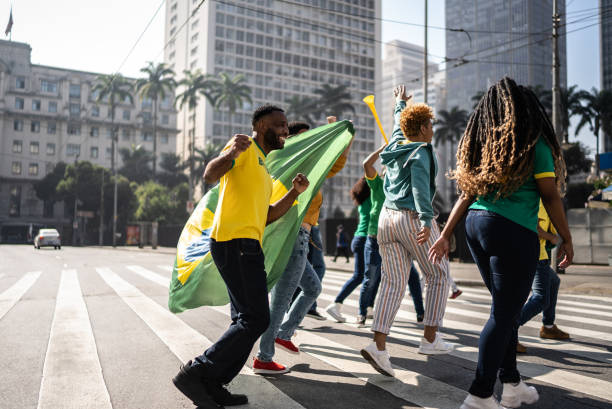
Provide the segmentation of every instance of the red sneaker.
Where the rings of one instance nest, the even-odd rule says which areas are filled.
[[[285,340],[278,338],[275,339],[275,344],[280,348],[284,350],[289,353],[297,355],[300,352],[298,347],[289,340]]]
[[[289,372],[288,368],[280,364],[278,364],[272,361],[270,362],[265,362],[261,361],[254,357],[253,368],[253,372],[257,374],[283,374]]]
[[[458,297],[462,294],[462,291],[458,289],[458,290],[453,292],[449,298],[452,299],[456,299]]]

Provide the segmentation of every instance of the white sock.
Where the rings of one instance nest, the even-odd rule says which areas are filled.
[[[555,326],[553,325],[544,325],[544,327],[548,329],[551,329]]]

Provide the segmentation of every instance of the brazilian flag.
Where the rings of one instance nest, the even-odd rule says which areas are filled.
[[[308,189],[299,196],[297,200],[285,215],[265,228],[262,246],[265,255],[268,289],[272,288],[283,272],[293,249],[300,226],[312,199],[319,190],[332,166],[350,143],[354,130],[351,122],[346,120],[317,128],[293,137],[287,140],[283,149],[270,152],[266,159],[266,166],[274,181],[271,203],[275,202],[285,195],[292,186],[292,180],[298,172],[305,174],[310,182]],[[169,309],[175,313],[205,305],[223,305],[229,302],[227,290],[210,254],[210,235],[219,195],[218,184],[202,198],[188,220],[180,236],[169,291]],[[250,199],[245,197],[245,204]]]

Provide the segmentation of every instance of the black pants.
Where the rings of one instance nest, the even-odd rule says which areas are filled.
[[[235,239],[230,241],[218,242],[211,240],[211,255],[227,287],[231,305],[231,324],[225,333],[209,348],[200,356],[196,358],[192,365],[196,368],[203,377],[227,384],[239,373],[249,356],[255,342],[268,327],[270,318],[264,257],[259,241],[251,239]]]
[[[349,252],[349,248],[347,247],[336,247],[336,251],[335,253],[334,260],[335,262],[339,255],[346,257],[348,263],[349,261],[350,254]]]
[[[530,292],[539,256],[539,245],[536,233],[495,213],[479,210],[470,210],[466,220],[466,234],[469,247],[483,279],[492,296],[492,303],[490,316],[480,335],[478,360],[476,376],[469,390],[471,394],[483,398],[492,397],[498,373],[501,383],[516,383],[520,381],[520,375],[517,369],[516,358],[516,347],[518,340],[518,318]]]

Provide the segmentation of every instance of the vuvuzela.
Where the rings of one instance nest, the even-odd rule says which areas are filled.
[[[367,95],[363,100],[363,102],[367,104],[372,112],[380,130],[386,143],[388,143],[388,138],[387,138],[380,121],[374,104],[374,95]]]

